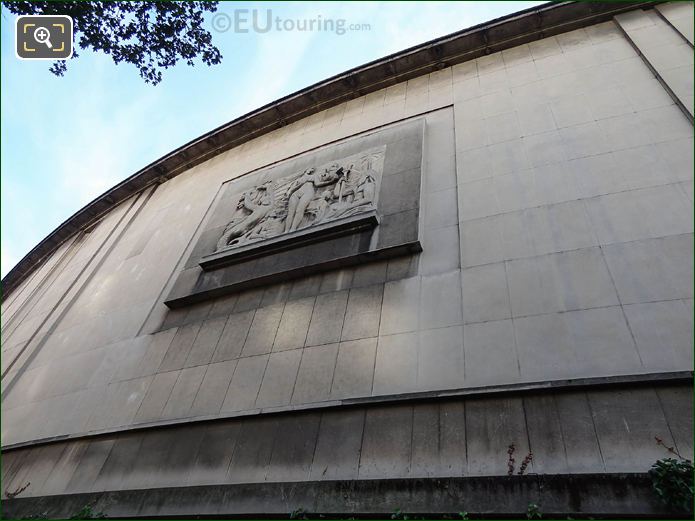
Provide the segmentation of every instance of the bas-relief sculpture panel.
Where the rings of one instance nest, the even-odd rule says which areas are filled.
[[[216,203],[212,206],[186,262],[166,297],[165,304],[171,308],[181,307],[236,291],[305,276],[322,271],[421,251],[420,238],[420,193],[424,120],[420,118],[348,138],[222,183]]]
[[[376,209],[378,193],[383,169],[386,145],[329,162],[278,179],[260,184],[232,198],[236,203],[236,210],[219,239],[214,253],[287,234],[306,228],[350,217]]]

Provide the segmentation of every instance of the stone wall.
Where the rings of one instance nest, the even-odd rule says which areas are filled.
[[[506,474],[506,446],[534,451],[533,473],[645,471],[661,454],[653,436],[670,440],[692,458],[690,390],[679,385],[644,387],[644,382],[681,381],[693,365],[693,141],[692,108],[692,30],[683,14],[692,4],[667,4],[465,62],[343,103],[223,153],[119,205],[92,228],[67,242],[3,302],[3,471],[12,487],[31,481],[23,496],[212,483]],[[417,118],[425,118],[422,176],[422,253],[311,275],[172,310],[162,304],[195,247],[216,194],[224,182],[300,154],[385,125]],[[560,389],[581,379],[624,387],[574,393]],[[526,394],[552,385],[552,394],[492,398],[502,385]],[[7,450],[62,435],[75,440]],[[193,446],[225,453],[221,460]],[[460,398],[439,403],[447,393]],[[166,425],[215,420],[170,428]],[[179,442],[186,457],[174,455]]]
[[[508,472],[508,446],[514,444],[514,474],[518,474],[523,458],[532,450],[534,458],[526,473],[530,474],[638,473],[647,470],[653,461],[664,456],[664,448],[644,441],[658,436],[685,453],[692,453],[692,388],[684,384],[633,389],[518,393],[514,396],[478,396],[461,399],[361,406],[232,419],[219,422],[178,425],[170,428],[120,433],[11,451],[3,459],[3,487],[11,492],[30,482],[22,497],[167,487],[188,487],[214,484],[472,476],[506,476]],[[400,506],[385,504],[385,511],[392,512]]]

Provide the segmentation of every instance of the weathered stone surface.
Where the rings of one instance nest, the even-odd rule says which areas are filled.
[[[292,404],[303,404],[329,400],[338,351],[338,344],[328,344],[312,347],[308,347],[303,350],[292,397]]]
[[[683,386],[692,367],[692,125],[673,101],[687,90],[693,64],[677,63],[685,47],[670,47],[684,34],[668,26],[658,12],[640,4],[637,16],[624,18],[631,41],[649,51],[640,55],[614,21],[564,31],[502,51],[493,45],[487,55],[430,73],[414,62],[419,75],[337,105],[190,168],[178,164],[177,175],[109,214],[60,259],[51,257],[3,306],[3,443],[12,444],[49,438],[51,443],[3,449],[3,480],[10,492],[32,482],[18,498],[122,490],[118,512],[110,495],[97,496],[112,516],[179,516],[269,513],[350,504],[353,514],[457,505],[455,509],[523,515],[533,493],[545,514],[652,515],[647,487],[633,497],[622,476],[606,485],[605,472],[644,472],[664,451],[653,442],[656,434],[692,458],[691,388]],[[386,145],[378,198],[363,205],[377,210],[379,225],[204,272],[199,259],[213,250],[235,216],[218,213],[217,208],[235,209],[243,193],[263,204],[260,185]],[[532,450],[531,487],[506,479],[506,450],[514,442],[517,465]],[[606,6],[567,3],[542,8],[530,32],[570,9],[593,17]],[[202,291],[207,299],[167,313],[163,301],[171,290]],[[315,191],[293,232],[309,240],[318,227],[307,222],[321,211]],[[64,498],[66,516],[84,506],[85,495]],[[507,41],[503,23],[487,35],[491,42]],[[551,494],[555,475],[576,474]],[[457,489],[458,477],[485,477]],[[430,53],[449,53],[458,36]],[[424,252],[397,248],[417,239]],[[308,176],[293,193],[310,191]],[[658,80],[646,62],[661,63]],[[246,232],[246,248],[262,247]],[[273,114],[269,126],[288,114]],[[593,474],[588,484],[575,476]],[[289,213],[290,193],[281,208]]]
[[[314,297],[288,302],[285,306],[273,347],[273,351],[278,351],[303,347],[305,343],[312,314],[314,306]]]
[[[368,338],[340,343],[331,390],[331,399],[337,399],[368,395],[371,394],[377,338]]]
[[[317,296],[307,336],[306,345],[311,346],[332,343],[340,341],[345,315],[349,292],[346,290]]]
[[[420,208],[423,120],[416,120],[352,139],[253,174],[225,186],[186,264],[165,301],[171,307],[179,307],[252,284],[275,282],[314,272],[356,263],[375,255],[386,257],[420,250],[418,216]],[[449,208],[448,199],[455,199],[455,189],[440,191],[431,203],[432,227],[445,222],[456,223],[456,211]]]
[[[652,496],[650,479],[645,474],[598,474],[568,475],[545,476],[542,488],[538,476],[481,477],[344,481],[312,481],[299,484],[267,483],[216,485],[203,487],[138,490],[58,496],[42,499],[15,499],[4,502],[6,515],[13,518],[31,515],[37,511],[46,512],[52,518],[68,517],[87,504],[93,505],[93,511],[103,512],[110,517],[133,515],[140,517],[161,517],[205,515],[215,516],[276,514],[287,515],[287,508],[301,509],[309,515],[327,514],[347,516],[357,513],[390,515],[399,508],[412,512],[437,515],[453,515],[465,507],[469,513],[503,513],[517,517],[526,515],[530,496],[542,507],[543,515],[609,515],[616,511],[639,515],[668,516],[668,511]]]

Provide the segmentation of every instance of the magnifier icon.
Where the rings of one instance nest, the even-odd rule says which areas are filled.
[[[52,46],[49,39],[50,37],[50,32],[44,27],[38,27],[34,32],[34,37],[37,42],[45,44],[50,50]]]

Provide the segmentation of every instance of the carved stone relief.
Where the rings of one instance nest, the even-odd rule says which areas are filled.
[[[384,145],[298,172],[288,176],[263,183],[231,199],[236,206],[234,214],[218,240],[215,253],[236,247],[290,233],[306,228],[375,210],[383,168],[386,146]]]

